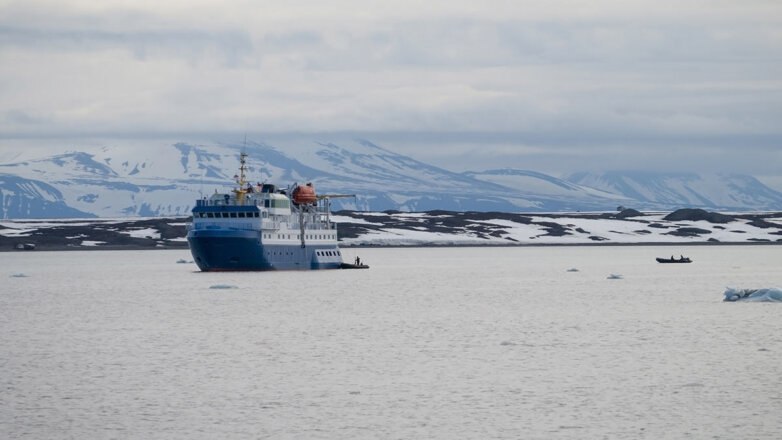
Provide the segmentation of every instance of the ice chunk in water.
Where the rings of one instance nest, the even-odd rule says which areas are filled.
[[[741,289],[728,287],[724,293],[725,297],[724,301],[733,302],[738,301],[761,302],[782,302],[782,289],[778,288],[748,289]]]

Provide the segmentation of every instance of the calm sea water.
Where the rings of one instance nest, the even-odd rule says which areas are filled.
[[[358,254],[373,268],[355,271],[240,273],[199,273],[194,264],[176,264],[177,259],[192,259],[187,251],[111,251],[0,253],[0,437],[27,439],[261,439],[493,439],[607,438],[612,439],[776,439],[782,437],[782,303],[723,303],[725,286],[752,288],[782,286],[782,246],[702,246],[698,247],[564,247],[409,249],[345,249],[347,260]],[[673,253],[693,257],[694,264],[664,266],[653,259]]]

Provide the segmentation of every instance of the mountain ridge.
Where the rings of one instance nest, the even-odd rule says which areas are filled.
[[[457,173],[394,152],[365,139],[333,140],[320,139],[272,145],[264,142],[198,144],[179,142],[142,148],[100,147],[77,149],[65,153],[0,163],[1,218],[160,216],[186,216],[197,199],[209,194],[213,190],[223,192],[234,186],[233,177],[238,171],[239,153],[248,153],[247,180],[285,185],[312,182],[319,193],[356,194],[356,199],[332,199],[334,209],[374,211],[429,211],[433,210],[466,211],[545,212],[612,211],[619,205],[648,210],[671,210],[683,207],[738,211],[782,210],[782,194],[767,187],[751,176],[613,171],[602,173],[576,173],[560,178],[535,171],[508,168]]]

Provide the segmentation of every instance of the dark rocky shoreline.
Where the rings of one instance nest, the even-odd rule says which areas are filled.
[[[610,213],[564,213],[532,214],[520,213],[431,211],[413,214],[390,211],[379,213],[340,211],[333,214],[355,221],[341,221],[338,230],[338,237],[343,247],[355,246],[362,247],[396,246],[392,243],[381,244],[363,243],[356,239],[392,228],[396,230],[423,231],[446,234],[467,234],[478,239],[487,239],[486,243],[465,244],[419,243],[414,246],[508,246],[531,245],[535,246],[580,245],[660,245],[671,244],[663,240],[654,242],[632,243],[614,242],[568,223],[568,219],[613,220],[631,222],[638,227],[633,231],[639,235],[652,234],[651,229],[664,231],[665,236],[701,239],[688,244],[782,244],[782,224],[768,220],[780,219],[782,213],[746,213],[726,215],[695,209],[682,209],[664,216],[665,224],[643,218],[646,214],[632,210]],[[186,224],[190,221],[190,217],[162,218],[22,220],[5,220],[0,227],[0,251],[16,251],[17,247],[27,245],[37,251],[104,250],[187,249]],[[490,220],[503,220],[523,225],[530,225],[540,229],[542,237],[561,237],[578,233],[589,239],[583,243],[550,243],[520,242],[505,236],[507,227],[486,222]],[[733,222],[739,222],[769,231],[770,236],[780,236],[777,240],[741,238],[740,231],[735,231],[737,240],[726,242],[707,238],[712,231],[692,226],[693,221],[707,221],[716,230],[723,230]],[[503,237],[499,244],[496,239]]]

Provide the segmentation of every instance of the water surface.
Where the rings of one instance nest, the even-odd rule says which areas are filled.
[[[0,253],[0,430],[6,438],[180,438],[184,439],[503,438],[719,438],[779,438],[782,433],[781,303],[723,303],[725,286],[754,288],[782,286],[782,249],[778,246],[721,246],[580,247],[344,249],[348,261],[358,254],[371,270],[244,273],[200,273],[194,264],[176,264],[178,259],[192,259],[187,251],[109,251]],[[691,256],[693,264],[658,264],[653,259],[673,254]]]

